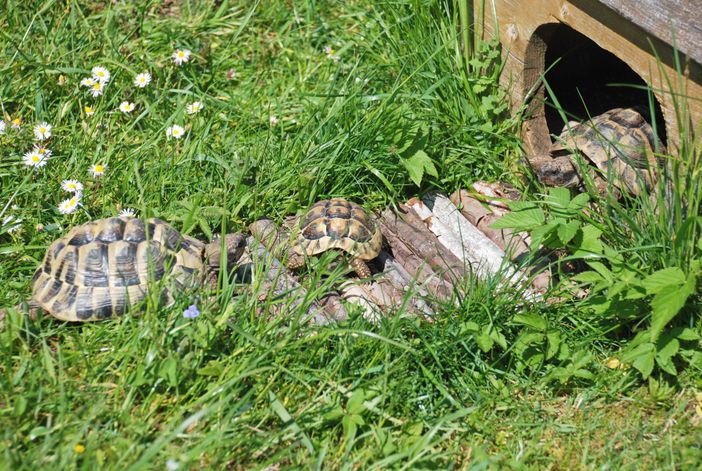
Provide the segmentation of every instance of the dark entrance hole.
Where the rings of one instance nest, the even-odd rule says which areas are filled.
[[[650,114],[649,97],[645,81],[624,62],[612,53],[600,47],[593,41],[584,35],[564,24],[542,25],[534,34],[539,36],[545,47],[544,68],[546,81],[569,119],[581,121],[618,107],[634,107],[653,125]],[[559,135],[565,123],[549,96],[546,92],[544,113],[549,134]],[[665,124],[660,104],[654,99],[654,110],[658,135],[662,142],[666,144]]]

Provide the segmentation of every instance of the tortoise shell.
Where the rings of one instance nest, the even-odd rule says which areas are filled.
[[[561,143],[554,145],[554,152],[569,147],[577,149],[601,170],[603,176],[619,188],[639,196],[644,188],[650,192],[654,183],[654,172],[657,166],[654,153],[664,151],[664,146],[656,137],[651,126],[647,123],[641,114],[632,108],[615,108],[582,123],[572,122],[565,126],[560,136]]]
[[[161,300],[166,303],[172,301],[171,291],[198,283],[202,272],[204,243],[182,234],[160,219],[151,219],[146,222],[135,218],[115,217],[93,221],[76,227],[65,236],[53,242],[48,249],[42,263],[34,274],[32,288],[32,299],[53,316],[66,321],[92,321],[123,314],[127,309],[143,300],[147,293],[147,288],[167,276],[172,283],[162,285]]]
[[[382,236],[379,225],[372,219],[360,205],[341,198],[320,201],[311,206],[307,213],[301,221],[300,229],[292,249],[300,255],[315,255],[330,249],[340,249],[361,260],[371,260],[379,254],[382,244]]]

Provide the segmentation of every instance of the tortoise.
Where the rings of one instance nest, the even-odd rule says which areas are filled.
[[[304,216],[291,225],[296,226],[290,239],[286,243],[287,235],[278,233],[272,221],[265,219],[254,222],[251,226],[251,231],[256,238],[265,241],[275,234],[275,241],[269,241],[273,248],[277,256],[283,246],[288,247],[287,264],[289,269],[294,270],[303,266],[306,257],[313,256],[332,249],[339,249],[351,255],[350,265],[361,278],[371,277],[371,271],[365,262],[374,258],[379,254],[382,246],[382,236],[379,225],[360,205],[342,198],[319,201],[312,205]]]
[[[655,183],[656,160],[654,154],[665,150],[663,145],[656,137],[651,126],[635,108],[614,108],[583,123],[571,121],[564,128],[556,143],[552,145],[549,155],[531,157],[530,162],[541,182],[549,186],[582,187],[584,180],[581,167],[573,150],[577,151],[588,161],[596,166],[599,172],[591,170],[587,172],[598,190],[603,193],[608,185],[605,179],[611,179],[611,183],[618,189],[634,195],[641,195],[645,192],[650,193]]]
[[[243,253],[246,239],[240,234],[227,234],[223,241],[217,240],[207,244],[181,233],[160,219],[150,219],[145,222],[140,219],[121,216],[92,221],[76,227],[50,245],[43,260],[33,276],[30,310],[42,309],[58,319],[69,321],[93,321],[120,315],[146,297],[149,287],[159,285],[161,303],[170,304],[178,291],[217,279],[214,275],[220,267],[222,245],[226,248],[228,268],[232,267]]]

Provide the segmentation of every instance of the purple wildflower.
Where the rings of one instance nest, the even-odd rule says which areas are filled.
[[[183,316],[184,318],[188,318],[190,319],[198,317],[200,313],[196,305],[194,304],[193,304],[183,311]]]

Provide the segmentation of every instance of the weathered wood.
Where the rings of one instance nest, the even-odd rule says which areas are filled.
[[[359,306],[362,310],[364,318],[371,322],[378,322],[382,316],[381,308],[373,301],[371,295],[365,290],[363,285],[358,284],[350,280],[341,284],[340,289],[342,299]]]
[[[502,84],[511,90],[513,110],[520,113],[525,102],[529,103],[522,131],[523,138],[527,155],[545,155],[551,144],[543,105],[546,95],[540,81],[547,67],[545,60],[550,34],[554,25],[566,25],[588,38],[603,49],[615,55],[652,88],[655,97],[662,109],[668,141],[668,151],[677,153],[678,124],[672,95],[692,97],[688,101],[691,123],[694,131],[699,134],[702,123],[702,50],[702,10],[698,1],[684,0],[529,0],[527,8],[524,0],[473,0],[476,20],[481,22],[475,28],[481,35],[499,37],[502,44],[505,64],[501,78]],[[678,49],[683,51],[692,60],[683,65],[686,78],[678,82],[671,32],[676,36]],[[577,73],[593,73],[589,69]],[[586,104],[590,97],[584,96]]]
[[[702,65],[702,4],[697,0],[598,0],[627,20],[635,24],[659,39],[670,45],[674,43],[680,51],[698,63]]]
[[[423,201],[411,200],[410,205],[426,225],[449,250],[458,258],[464,260],[464,265],[469,265],[472,272],[485,275],[493,275],[504,269],[503,263],[504,253],[499,247],[465,219],[459,210],[444,195],[433,193],[426,196]]]
[[[389,209],[387,209],[381,213],[379,220],[384,237],[391,249],[395,261],[399,263],[405,272],[423,288],[436,298],[444,301],[452,298],[452,286],[435,269],[441,272],[447,269],[441,258],[441,253],[448,252],[443,248],[439,253],[433,248],[439,243],[426,229],[416,228],[404,221],[400,215]],[[406,215],[409,211],[407,207],[401,206],[401,210]]]
[[[398,262],[389,254],[383,250],[378,257],[378,261],[382,264],[383,282],[391,284],[397,294],[401,294],[399,301],[402,304],[406,303],[419,313],[428,318],[434,317],[434,309],[424,300],[429,298],[429,293],[423,286],[406,271],[402,265]]]

